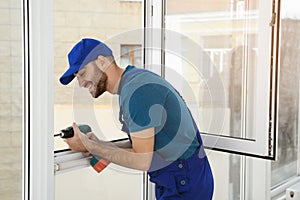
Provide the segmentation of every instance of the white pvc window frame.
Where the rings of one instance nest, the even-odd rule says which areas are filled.
[[[232,138],[232,137],[216,135],[209,133],[202,133],[202,137],[206,148],[214,150],[267,159],[276,160],[277,138],[277,109],[279,70],[279,57],[278,53],[279,39],[279,30],[280,14],[279,10],[280,0],[259,0],[259,9],[264,12],[259,12],[259,22],[258,61],[258,70],[255,74],[258,86],[255,92],[256,99],[254,99],[254,116],[252,116],[256,125],[252,129],[255,134],[255,139]],[[149,69],[159,74],[163,77],[165,76],[164,33],[164,17],[166,14],[166,0],[153,0],[147,2],[146,10],[150,11],[146,15],[146,24],[148,28],[145,33],[146,67],[150,65]],[[157,34],[153,29],[162,29],[161,33]],[[160,69],[150,67],[160,65]],[[161,52],[157,51],[157,47],[161,47]]]
[[[22,50],[23,54],[24,95],[23,142],[23,191],[22,199],[26,200],[41,199],[50,200],[54,199],[54,160],[53,145],[54,141],[53,136],[53,118],[54,114],[53,107],[53,72],[54,58],[53,15],[53,1],[27,0],[23,0],[22,5],[23,39],[22,37],[23,46]]]
[[[53,135],[54,131],[54,85],[53,81],[54,77],[54,37],[53,4],[53,0],[46,1],[34,0],[22,0],[23,44],[22,50],[23,54],[24,91],[23,96],[24,96],[23,141],[23,166],[22,173],[23,177],[22,192],[22,200],[29,200],[41,199],[50,200],[55,200],[55,189],[54,184],[55,168],[54,139]],[[86,157],[77,163],[78,156],[75,157],[70,159],[71,165],[66,167],[66,171],[73,170],[69,168],[81,168],[90,166]],[[149,199],[153,192],[148,190],[148,182],[147,173],[143,174],[143,199]],[[143,16],[146,11],[144,3],[143,4]],[[65,162],[65,154],[61,157]]]
[[[36,199],[54,199],[54,170],[53,125],[53,67],[54,63],[53,10],[53,1],[23,0],[23,46],[24,86],[24,112],[23,163],[23,200]],[[276,135],[276,94],[273,93],[273,98],[267,105],[272,107],[272,113],[263,113],[266,114],[271,114],[273,121],[271,121],[272,135],[268,134],[269,121],[262,126],[266,132],[261,139],[255,141],[202,134],[206,147],[211,149],[213,143],[213,149],[224,151],[256,156],[271,159],[275,159]],[[265,33],[271,46],[266,47],[270,50],[265,61],[273,69],[264,73],[271,73],[272,77],[277,77],[278,65],[278,52],[276,51],[278,44],[279,12],[277,11],[279,0],[273,1],[269,0],[264,2],[269,6],[264,10],[266,15],[263,24],[270,23],[273,13],[277,14],[275,24]],[[145,27],[153,27],[157,28],[162,27],[162,22],[164,10],[164,6],[163,1],[157,0],[151,1],[144,1]],[[148,62],[163,63],[163,57],[164,51],[159,53],[148,51],[147,47],[152,44],[153,38],[151,32],[145,31],[145,54],[146,66]],[[145,199],[151,199],[152,191],[151,187],[145,187]],[[274,88],[273,92],[277,90],[277,81],[268,79]],[[164,69],[156,69],[163,75]],[[163,40],[157,42],[163,46]],[[269,146],[272,145],[271,152]]]

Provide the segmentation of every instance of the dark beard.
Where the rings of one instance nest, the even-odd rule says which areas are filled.
[[[106,91],[107,83],[107,78],[108,78],[105,72],[104,71],[99,79],[97,86],[95,90],[95,94],[93,94],[91,95],[95,98],[97,98],[101,95]]]

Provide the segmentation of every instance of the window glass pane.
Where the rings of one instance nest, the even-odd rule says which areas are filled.
[[[11,200],[22,198],[22,137],[23,97],[22,93],[24,88],[23,85],[22,48],[22,34],[21,1],[9,0],[1,0],[0,7],[0,90],[0,155],[1,159],[0,164],[0,199]]]
[[[241,195],[240,186],[241,175],[242,173],[241,168],[242,156],[225,153],[221,152],[206,150],[213,171],[215,188],[214,193],[213,199],[218,200],[218,199],[231,200],[240,200]]]
[[[299,119],[299,85],[300,81],[299,77],[300,69],[299,51],[300,40],[300,36],[298,32],[300,28],[300,19],[283,19],[281,23],[281,47],[280,52],[281,56],[280,63],[280,72],[279,107],[278,142],[278,159],[276,162],[272,162],[272,187],[284,181],[293,176],[297,176],[297,161],[298,155]]]
[[[253,120],[246,117],[246,113],[250,116],[253,111],[255,74],[257,69],[256,54],[258,46],[258,25],[259,9],[257,0],[243,1],[222,0],[212,1],[203,1],[189,0],[185,1],[173,0],[168,0],[166,3],[167,12],[165,19],[166,30],[172,30],[166,34],[166,48],[167,50],[165,59],[166,65],[166,78],[177,87],[179,91],[183,90],[183,95],[188,104],[190,104],[193,111],[198,110],[198,112],[193,114],[199,118],[200,128],[202,132],[219,135],[251,139],[255,139],[255,135],[253,129]],[[182,81],[178,81],[178,77],[175,79],[173,73],[178,74],[182,77]],[[190,88],[188,93],[187,86]]]
[[[136,46],[134,50],[135,59],[136,58],[141,58],[142,55],[142,51],[141,46]]]
[[[137,57],[136,59],[135,57],[135,66],[142,66],[142,58],[141,57]]]
[[[122,45],[121,48],[121,55],[124,56],[130,56],[130,50],[131,50],[129,46]]]
[[[141,45],[121,45],[121,64],[124,66],[129,65],[133,65],[137,67],[141,67],[142,65],[141,61],[142,57],[141,58],[142,50]]]
[[[120,65],[124,65],[123,66],[127,64],[131,64],[131,61],[129,57],[124,57],[126,56],[122,57],[120,63],[122,64]]]
[[[59,83],[59,79],[68,67],[68,62],[67,55],[76,42],[85,37],[91,38],[95,38],[106,43],[112,49],[116,61],[121,67],[125,68],[130,60],[128,58],[122,59],[120,54],[129,53],[127,48],[125,53],[121,49],[121,44],[142,44],[142,34],[141,30],[135,35],[129,31],[140,29],[142,26],[142,1],[133,1],[129,2],[116,0],[54,0],[55,71],[55,96],[54,115],[55,113],[54,125],[55,133],[64,128],[70,126],[73,121],[82,124],[86,124],[90,125],[94,133],[103,140],[110,140],[127,137],[126,134],[120,131],[120,124],[118,121],[118,104],[116,99],[112,95],[105,93],[94,100],[86,89],[79,88],[77,81],[73,80],[69,85],[64,86]],[[61,200],[70,199],[77,200],[86,199],[95,200],[100,198],[114,200],[125,199],[140,200],[142,193],[142,173],[119,167],[111,164],[98,175],[91,167],[55,175],[56,200]],[[61,139],[56,137],[55,140],[55,150],[67,148],[67,146]]]

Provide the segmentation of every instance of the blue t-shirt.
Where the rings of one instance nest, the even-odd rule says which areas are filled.
[[[130,136],[130,132],[135,132],[154,127],[155,129],[155,137],[154,150],[164,159],[168,161],[172,161],[180,159],[186,159],[192,156],[199,146],[199,144],[196,133],[197,129],[194,125],[192,117],[184,101],[173,87],[163,78],[149,71],[132,66],[128,66],[124,72],[121,79],[118,93],[119,95],[119,104],[123,120],[128,129]]]

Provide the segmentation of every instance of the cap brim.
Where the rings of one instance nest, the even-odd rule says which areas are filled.
[[[67,85],[68,84],[75,78],[74,73],[77,73],[79,71],[80,67],[80,64],[79,66],[75,66],[69,67],[67,71],[61,76],[59,80],[60,80],[60,81],[63,85]]]

